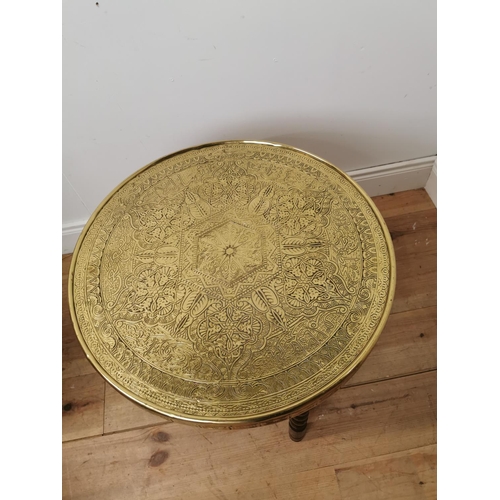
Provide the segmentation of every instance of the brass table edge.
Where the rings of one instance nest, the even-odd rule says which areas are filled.
[[[288,145],[266,141],[246,140],[228,140],[203,144],[183,149],[157,159],[138,170],[129,176],[110,192],[94,211],[85,225],[78,239],[73,252],[68,279],[68,299],[71,319],[78,339],[88,359],[100,375],[113,387],[133,402],[153,412],[186,424],[205,427],[230,428],[247,428],[270,424],[301,414],[317,406],[324,400],[332,395],[364,362],[379,338],[389,317],[394,299],[396,284],[396,265],[394,249],[391,236],[384,219],[373,201],[364,190],[348,175],[330,162],[307,151]],[[390,277],[389,292],[383,315],[376,330],[368,343],[348,369],[339,375],[327,386],[295,404],[284,407],[278,411],[259,414],[237,419],[226,418],[218,420],[205,419],[179,414],[172,414],[159,407],[150,404],[136,396],[117,382],[110,378],[91,353],[81,333],[76,316],[74,304],[73,285],[75,267],[78,254],[82,243],[88,230],[101,210],[117,191],[142,172],[160,162],[187,152],[208,147],[231,143],[259,144],[272,146],[302,153],[319,161],[326,166],[335,170],[357,188],[363,196],[377,218],[383,231],[390,258]]]

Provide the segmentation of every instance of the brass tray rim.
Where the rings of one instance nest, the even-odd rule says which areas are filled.
[[[253,140],[227,140],[201,144],[183,149],[164,156],[153,161],[131,174],[110,192],[92,213],[84,227],[78,239],[73,252],[68,279],[68,297],[70,314],[77,338],[87,358],[100,375],[114,388],[134,403],[153,412],[183,423],[206,427],[229,428],[245,428],[270,424],[302,413],[311,409],[333,394],[362,365],[380,337],[389,317],[394,299],[396,284],[396,265],[395,254],[391,236],[384,219],[375,204],[362,187],[342,170],[326,160],[307,151],[289,145],[267,141]],[[101,210],[116,193],[131,180],[144,171],[162,161],[195,150],[226,144],[255,144],[266,145],[289,150],[300,153],[318,160],[327,167],[332,168],[354,186],[363,196],[375,215],[382,229],[388,249],[390,264],[390,277],[389,290],[384,310],[378,325],[366,346],[360,352],[351,365],[338,375],[326,386],[298,402],[283,407],[275,411],[251,415],[247,418],[227,418],[215,419],[197,418],[179,413],[172,413],[165,409],[147,402],[112,378],[108,374],[95,358],[86,343],[80,330],[75,310],[73,290],[74,272],[80,248],[90,227]]]

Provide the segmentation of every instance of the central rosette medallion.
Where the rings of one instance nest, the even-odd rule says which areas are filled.
[[[245,224],[233,221],[227,221],[222,224],[199,235],[197,243],[198,249],[196,267],[202,273],[216,279],[222,280],[229,285],[257,270],[263,263],[263,244],[262,239],[258,232],[252,229]]]

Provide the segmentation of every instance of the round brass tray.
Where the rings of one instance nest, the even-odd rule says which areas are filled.
[[[368,196],[344,173],[322,159],[289,146],[255,141],[226,141],[187,149],[154,161],[124,181],[100,205],[86,225],[74,251],[69,280],[70,309],[77,336],[89,360],[111,385],[139,404],[166,416],[195,424],[231,427],[260,425],[308,410],[329,394],[360,365],[374,345],[388,318],[395,291],[395,260],[391,239],[382,217]]]

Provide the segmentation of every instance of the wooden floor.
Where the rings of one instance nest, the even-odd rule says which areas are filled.
[[[397,289],[391,316],[376,346],[364,364],[343,388],[310,413],[308,431],[303,441],[297,444],[288,439],[288,422],[247,430],[210,430],[174,423],[148,412],[126,400],[101,378],[86,359],[73,332],[67,301],[67,279],[71,255],[63,255],[63,354],[62,365],[63,499],[285,499],[399,500],[436,498],[436,210],[424,189],[373,198],[391,231],[397,259]]]

